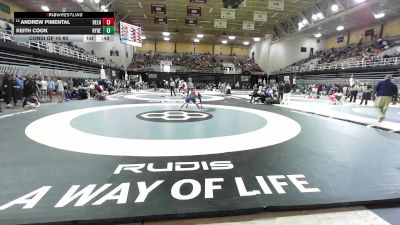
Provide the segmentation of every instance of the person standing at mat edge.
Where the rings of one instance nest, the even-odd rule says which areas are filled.
[[[1,104],[2,105],[1,99],[3,99],[3,93],[1,85],[0,86],[0,113],[4,112],[2,110]]]
[[[391,82],[392,76],[393,75],[386,75],[384,80],[379,82],[376,88],[377,98],[375,104],[375,105],[378,109],[379,117],[378,121],[381,122],[385,119],[385,115],[390,104],[393,100],[393,104],[396,104],[398,97],[398,90],[397,86],[393,83]]]
[[[289,104],[290,102],[290,94],[291,90],[290,81],[288,80],[286,80],[283,88],[283,99],[282,104]]]
[[[173,93],[175,97],[176,96],[175,89],[175,83],[173,79],[174,78],[170,78],[169,86],[170,88],[171,96],[174,96],[172,95]]]

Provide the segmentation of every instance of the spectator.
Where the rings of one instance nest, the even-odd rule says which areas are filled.
[[[41,89],[42,99],[45,103],[47,100],[48,84],[46,80],[45,81],[45,77],[42,77],[41,82],[40,80],[41,84]]]
[[[23,94],[24,98],[23,105],[24,109],[27,105],[29,101],[30,102],[32,98],[32,94],[33,96],[36,92],[36,85],[31,75],[28,75],[27,79],[24,80],[24,85]]]
[[[291,88],[289,80],[286,80],[284,86],[283,90],[284,94],[283,95],[283,99],[282,104],[289,104],[290,102],[290,96]]]
[[[281,80],[281,82],[279,82],[278,89],[278,99],[281,103],[283,99],[284,88],[284,84]]]
[[[173,79],[174,78],[170,78],[169,86],[171,95],[171,97],[173,92],[174,96],[176,96],[175,89],[175,83]]]
[[[16,91],[16,95],[17,99],[22,99],[22,92],[24,87],[23,84],[23,80],[21,76],[19,75],[16,76],[16,81],[15,79],[17,88]]]
[[[10,108],[14,107],[10,104],[11,102],[11,101],[13,90],[13,85],[14,87],[13,81],[10,75],[6,73],[3,79],[3,89],[5,93],[5,98],[6,108]]]
[[[52,81],[51,77],[48,77],[47,86],[47,91],[48,91],[47,95],[49,96],[50,102],[52,102],[52,97],[55,90],[55,84],[53,80]]]
[[[231,86],[229,84],[229,83],[226,85],[225,92],[227,95],[231,95]]]
[[[360,103],[361,106],[364,100],[365,100],[365,105],[369,104],[368,103],[368,100],[371,100],[371,97],[372,87],[367,81],[364,86],[362,88],[363,92],[362,99]]]
[[[390,102],[394,101],[393,102],[393,104],[396,104],[398,97],[398,90],[397,86],[393,83],[391,82],[392,76],[393,75],[386,75],[384,80],[379,82],[376,88],[377,95],[378,97],[376,101],[376,106],[378,109],[379,117],[378,121],[381,122],[385,119],[385,115],[389,106]]]
[[[3,99],[3,93],[1,85],[0,88],[0,99]],[[4,112],[2,110],[2,101],[0,101],[0,113]]]
[[[56,82],[56,86],[58,101],[59,103],[63,103],[64,99],[64,85],[63,81],[59,78],[58,79]]]
[[[249,101],[250,104],[254,101],[252,100],[259,96],[258,93],[259,89],[258,91],[257,84],[254,84],[253,89],[253,93],[252,91],[250,102]]]

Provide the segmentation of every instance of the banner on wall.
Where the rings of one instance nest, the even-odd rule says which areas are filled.
[[[227,20],[223,19],[214,19],[214,27],[217,28],[227,28]]]
[[[139,75],[129,75],[129,80],[133,81],[137,81],[135,82],[139,81]]]
[[[199,7],[187,6],[187,16],[201,16],[201,7]]]
[[[337,38],[337,43],[343,43],[344,41],[344,36],[341,36]]]
[[[269,0],[268,3],[268,9],[275,10],[284,10],[284,0]]]
[[[106,73],[104,69],[101,69],[100,74],[100,78],[102,79],[106,79]]]
[[[157,74],[148,74],[148,78],[151,79],[157,79]]]
[[[151,13],[154,14],[154,13],[157,14],[166,14],[166,5],[164,4],[151,4]]]
[[[10,6],[1,2],[0,3],[0,10],[5,13],[10,14],[11,13]]]
[[[115,47],[113,47],[110,51],[110,56],[119,56],[119,52],[117,48]]]
[[[365,31],[365,35],[366,37],[369,36],[373,37],[374,35],[374,29],[370,29]]]
[[[267,12],[258,11],[254,11],[253,17],[253,21],[266,22],[267,20]]]
[[[245,30],[254,30],[255,24],[255,22],[249,21],[243,21],[243,24],[242,29]]]
[[[207,3],[207,0],[190,0],[191,3]]]
[[[231,9],[221,8],[221,19],[235,19],[235,9]]]
[[[185,21],[185,25],[192,26],[197,26],[198,22],[197,18],[190,18],[186,17]]]
[[[242,81],[246,82],[250,80],[250,76],[241,76],[241,81]]]
[[[167,16],[155,16],[154,18],[154,22],[157,24],[166,24],[168,23]]]

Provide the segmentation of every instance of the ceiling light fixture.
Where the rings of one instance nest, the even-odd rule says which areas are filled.
[[[50,11],[49,7],[44,5],[41,7],[42,10],[47,12]]]
[[[222,40],[221,43],[223,44],[227,44],[227,40]]]
[[[337,4],[333,4],[331,7],[331,11],[333,12],[337,12],[339,10],[339,6]]]
[[[104,9],[103,12],[108,12],[108,9]]]
[[[171,39],[168,37],[164,37],[164,41],[169,41]]]
[[[147,39],[147,37],[142,35],[141,38],[143,40]]]
[[[249,45],[249,41],[244,41],[243,44],[245,45]]]
[[[203,38],[204,36],[204,34],[197,34],[198,39],[199,38]]]
[[[199,43],[200,41],[200,40],[196,38],[193,40],[195,43]]]
[[[101,10],[105,10],[106,8],[106,6],[105,5],[101,5]]]
[[[170,34],[169,32],[162,32],[162,35],[167,37],[171,35]]]
[[[298,29],[300,30],[306,26],[307,24],[308,26],[308,22],[305,18],[300,22],[298,24]]]
[[[255,37],[252,39],[256,42],[260,41],[261,39],[259,37]]]
[[[84,0],[77,0],[77,2],[82,3],[83,3]]]
[[[355,0],[356,3],[361,3],[367,1],[365,0]]]
[[[337,31],[341,31],[344,30],[344,26],[341,25],[337,27]]]
[[[229,36],[228,38],[231,40],[235,40],[236,37],[234,36]]]
[[[374,17],[377,19],[383,18],[385,15],[383,12],[381,12],[377,14],[374,14]]]
[[[99,4],[100,0],[94,0],[95,5],[96,4]]]
[[[320,33],[316,33],[318,34],[314,34],[314,36],[317,38],[319,38],[323,35]]]
[[[312,18],[314,21],[323,19],[324,17],[324,15],[320,12],[316,14],[314,14],[313,13]],[[303,22],[304,24],[304,19]]]
[[[314,14],[313,13],[312,18],[314,21],[318,19],[316,14]]]

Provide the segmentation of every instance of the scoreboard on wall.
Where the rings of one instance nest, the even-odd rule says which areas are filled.
[[[127,44],[132,45],[138,47],[142,47],[142,30],[140,26],[137,26],[130,24],[122,22],[120,22],[120,42],[123,44]]]
[[[14,40],[24,42],[112,42],[114,39],[114,25],[115,21],[113,12],[14,12]]]

